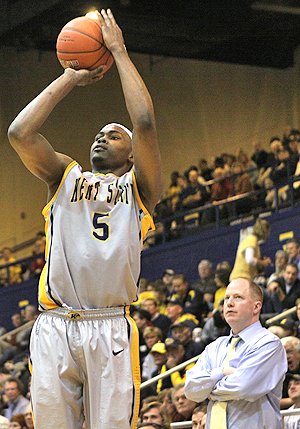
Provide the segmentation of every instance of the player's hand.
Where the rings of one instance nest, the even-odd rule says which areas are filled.
[[[105,44],[109,50],[113,53],[120,51],[126,51],[124,43],[123,35],[121,30],[117,24],[113,15],[110,9],[106,11],[102,8],[101,13],[97,12],[101,25],[102,29],[103,37]]]
[[[227,376],[233,374],[236,370],[237,369],[232,367],[226,366],[228,367],[223,367],[223,372],[224,376]]]
[[[65,69],[64,74],[68,76],[70,79],[74,79],[76,85],[81,86],[85,86],[96,82],[102,79],[106,66],[101,66],[96,69],[91,71],[86,69],[76,70],[69,68]]]

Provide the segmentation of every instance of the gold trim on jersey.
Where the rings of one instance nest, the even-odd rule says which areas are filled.
[[[145,214],[144,218],[141,221],[141,236],[142,242],[150,227],[151,227],[152,230],[155,230],[155,227],[153,219],[151,215],[147,209],[144,205],[140,197],[138,189],[135,174],[133,170],[132,172],[133,184],[137,199],[139,204],[141,208]]]
[[[134,385],[136,390],[135,395],[135,400],[136,400],[135,404],[134,415],[131,428],[134,429],[137,427],[138,418],[140,403],[140,373],[139,350],[139,338],[138,329],[134,320],[130,317],[129,306],[126,306],[126,316],[130,322],[132,327],[132,336],[131,349],[132,369],[132,373]]]

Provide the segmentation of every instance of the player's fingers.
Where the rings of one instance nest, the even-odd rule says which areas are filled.
[[[116,25],[116,22],[113,14],[110,8],[109,10],[108,8],[107,13],[107,14],[109,18],[111,21],[112,25]]]
[[[109,26],[110,22],[110,21],[106,12],[105,9],[102,9],[101,12],[102,17],[104,21],[105,25]]]

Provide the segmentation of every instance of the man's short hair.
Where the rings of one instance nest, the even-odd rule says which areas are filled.
[[[21,394],[24,392],[24,386],[20,379],[19,379],[15,377],[11,377],[4,381],[5,382],[4,387],[6,383],[10,383],[15,382],[17,385],[17,387]]]
[[[292,344],[294,350],[298,352],[300,352],[300,339],[299,339],[296,337],[292,336],[288,336],[281,339],[281,342],[284,347],[289,343]]]
[[[184,283],[187,283],[187,280],[184,274],[176,274],[173,276],[173,280],[177,279],[181,279]]]
[[[200,261],[198,265],[198,268],[202,263],[202,265],[206,265],[210,267],[211,269],[213,266],[211,262],[211,261],[203,259],[203,260]]]
[[[288,239],[286,243],[286,244],[290,243],[294,243],[298,249],[300,246],[300,240],[296,238],[290,238],[292,239]]]
[[[249,289],[251,293],[256,299],[262,303],[263,303],[264,296],[262,288],[256,283],[252,281],[249,281]]]
[[[193,415],[199,412],[204,412],[206,415],[207,411],[207,405],[203,404],[202,404],[200,405],[199,405],[193,410],[192,415]]]
[[[297,264],[290,262],[288,262],[285,268],[285,271],[289,265],[290,266],[294,268],[294,270],[295,268],[298,274],[299,269],[297,265]]]

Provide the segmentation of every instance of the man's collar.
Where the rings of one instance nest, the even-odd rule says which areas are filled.
[[[229,336],[228,337],[227,344],[230,342],[232,337],[234,337],[238,336],[245,342],[252,338],[255,333],[262,327],[260,321],[258,321],[254,323],[245,328],[245,329],[234,335],[231,329]]]

